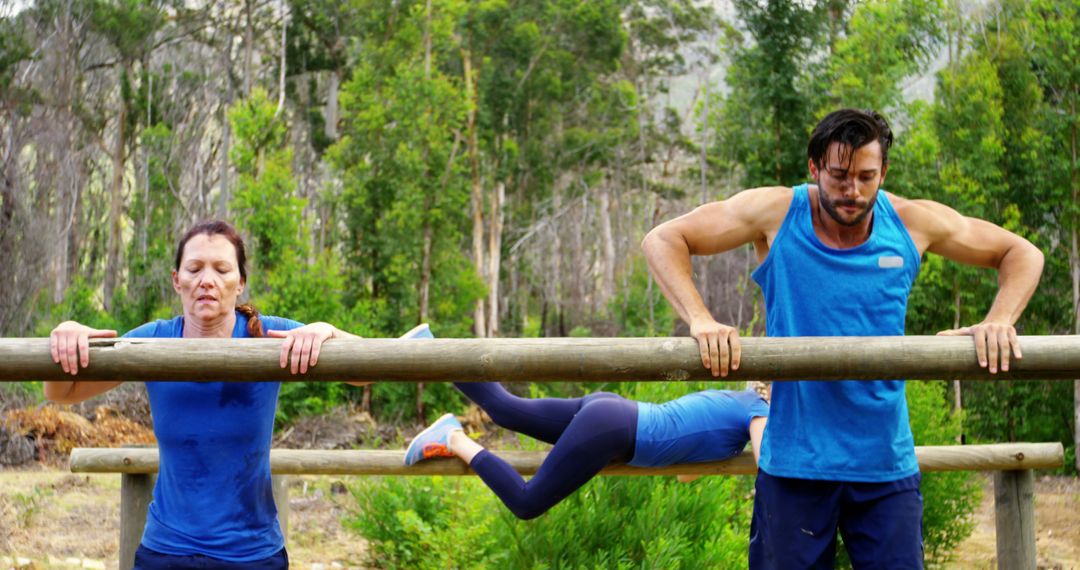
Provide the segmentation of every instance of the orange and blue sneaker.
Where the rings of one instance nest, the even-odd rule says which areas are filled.
[[[448,413],[437,419],[434,423],[419,434],[411,441],[406,451],[404,459],[404,465],[411,466],[420,461],[435,457],[454,457],[450,449],[450,435],[452,431],[464,429],[460,423],[453,414]]]

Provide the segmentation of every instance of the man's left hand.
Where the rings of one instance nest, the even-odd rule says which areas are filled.
[[[1009,371],[1010,355],[1014,356],[1018,360],[1022,358],[1021,347],[1014,326],[1010,324],[1002,323],[984,322],[975,325],[938,332],[938,336],[973,336],[980,367],[987,368],[992,375],[998,371],[998,365],[1000,360],[1000,371],[1005,372]]]

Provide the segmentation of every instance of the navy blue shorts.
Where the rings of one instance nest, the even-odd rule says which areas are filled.
[[[147,548],[140,544],[135,554],[133,570],[184,570],[188,569],[211,570],[287,570],[289,566],[288,556],[285,547],[277,553],[267,558],[249,562],[231,562],[203,555],[168,555]]]
[[[749,557],[750,569],[832,569],[834,565],[838,530],[843,539],[854,569],[923,569],[922,513],[922,497],[919,491],[921,474],[886,483],[868,483],[824,481],[775,477],[759,470],[756,482]]]

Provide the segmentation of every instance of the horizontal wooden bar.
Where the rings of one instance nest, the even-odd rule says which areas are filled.
[[[276,474],[361,475],[444,475],[457,476],[474,474],[463,461],[455,459],[441,459],[426,461],[411,467],[403,466],[404,451],[393,450],[297,450],[275,449],[271,451],[271,471]],[[1048,443],[1015,443],[980,445],[915,447],[921,471],[981,471],[1058,468],[1063,465],[1064,449],[1060,442]],[[75,448],[70,455],[71,472],[104,473],[156,473],[158,469],[158,451],[154,448]],[[744,453],[729,460],[718,462],[687,464],[658,468],[641,468],[624,465],[614,465],[602,470],[605,475],[662,475],[685,474],[716,475],[744,475],[757,473],[751,454]],[[523,475],[534,475],[548,453],[541,451],[497,451],[498,455]]]
[[[304,375],[293,375],[278,366],[280,339],[96,339],[91,342],[90,366],[73,378],[81,380],[172,381],[395,381],[406,382],[461,381],[671,381],[712,378],[700,362],[697,343],[692,338],[541,338],[537,339],[333,340],[325,342],[317,366]],[[741,368],[728,377],[732,380],[958,379],[975,380],[1012,379],[1071,379],[1080,377],[1080,336],[1021,336],[1023,359],[1013,362],[1009,372],[992,375],[978,365],[971,337],[908,336],[904,337],[806,337],[742,339],[743,352]],[[47,338],[8,338],[0,340],[0,381],[71,380],[51,358]]]

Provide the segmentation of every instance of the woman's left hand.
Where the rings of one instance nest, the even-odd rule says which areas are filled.
[[[271,337],[285,339],[281,347],[279,363],[282,369],[288,364],[292,374],[305,374],[309,368],[316,366],[322,343],[330,338],[334,338],[337,331],[336,327],[328,323],[321,322],[304,325],[298,328],[286,331],[278,330],[268,330],[267,334]]]

